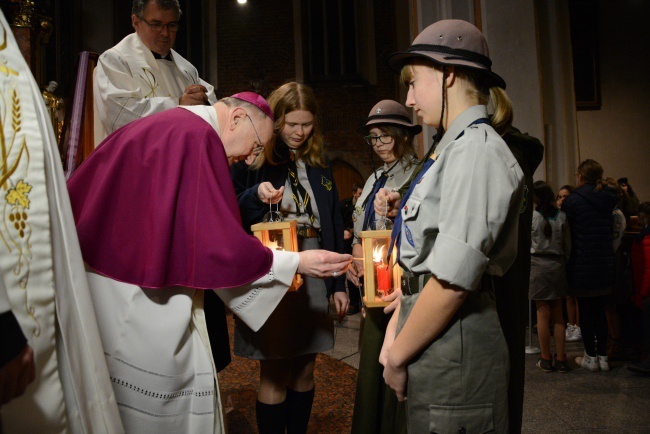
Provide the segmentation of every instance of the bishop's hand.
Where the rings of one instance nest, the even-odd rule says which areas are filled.
[[[343,275],[346,271],[353,257],[348,254],[341,254],[324,250],[308,250],[299,252],[300,257],[300,261],[297,272],[309,276],[319,278],[337,277]]]

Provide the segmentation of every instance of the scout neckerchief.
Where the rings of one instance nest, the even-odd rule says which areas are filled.
[[[428,157],[421,170],[411,183],[407,192],[401,202],[394,223],[391,235],[391,240],[388,255],[389,258],[393,248],[396,244],[398,249],[397,258],[399,261],[399,247],[401,235],[402,219],[402,215],[401,210],[406,208],[406,204],[415,187],[419,182],[435,161],[435,159]],[[489,118],[480,118],[469,124],[468,128],[474,125],[483,124],[489,124]],[[454,139],[457,140],[464,135],[464,130]]]
[[[398,160],[386,170],[382,172],[380,176],[376,179],[371,192],[363,203],[364,209],[365,207],[363,225],[363,230],[372,229],[376,229],[375,224],[374,200],[378,190],[384,187],[387,181],[389,174],[398,163],[401,160]]]
[[[290,160],[288,164],[288,168],[289,180],[292,191],[292,196],[297,208],[296,213],[299,217],[302,213],[301,208],[306,213],[312,226],[313,226],[315,218],[312,210],[310,196],[304,187],[300,182],[298,176],[298,171],[294,152],[290,151]]]

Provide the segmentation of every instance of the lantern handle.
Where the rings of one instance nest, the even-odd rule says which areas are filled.
[[[273,204],[274,205],[270,200],[269,202],[269,212],[264,215],[263,218],[263,222],[267,223],[274,222],[280,222],[284,221],[284,217],[280,211],[280,203],[275,204],[276,205],[276,209],[274,212],[273,208]]]
[[[392,229],[392,221],[388,218],[387,215],[380,216],[377,220],[376,218],[375,224],[376,230],[388,230]],[[388,205],[387,196],[385,199],[386,212],[387,214],[388,210]],[[378,226],[377,222],[381,222]]]

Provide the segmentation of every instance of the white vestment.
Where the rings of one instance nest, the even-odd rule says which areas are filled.
[[[135,120],[170,108],[179,107],[179,99],[188,85],[201,84],[209,90],[207,94],[210,104],[214,104],[216,100],[213,87],[200,78],[195,67],[175,51],[171,50],[171,60],[155,59],[151,51],[142,42],[136,33],[126,36],[123,40],[100,56],[94,72],[93,84],[95,143],[95,147],[110,133]]]
[[[147,289],[114,280],[91,271],[87,273],[111,379],[126,432],[139,434],[188,433],[225,433],[219,389],[202,307],[203,292],[189,288],[177,287],[158,289]],[[285,294],[294,277],[299,261],[298,253],[274,251],[273,265],[269,273],[256,281],[243,287],[215,291],[230,308],[255,331],[260,328]]]
[[[0,12],[0,127],[3,133],[0,139],[0,187],[2,202],[0,213],[0,313],[12,311],[34,352],[36,378],[23,395],[0,408],[1,433],[119,433],[123,430],[110,381],[97,326],[55,138],[42,96],[18,47],[4,15]]]
[[[114,280],[89,270],[88,278],[110,375],[126,432],[159,434],[166,433],[225,433],[218,382],[207,331],[203,309],[203,291],[182,287],[148,289]],[[259,330],[279,303],[291,284],[299,264],[299,253],[273,250],[273,264],[268,273],[250,284],[241,287],[221,289],[214,291],[252,330]],[[204,106],[183,107],[205,120],[219,133],[218,120],[215,108]]]

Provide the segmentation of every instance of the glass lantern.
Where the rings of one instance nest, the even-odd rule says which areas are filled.
[[[385,296],[393,292],[395,288],[399,288],[401,283],[401,268],[396,266],[397,254],[397,250],[394,248],[389,259],[387,256],[391,238],[391,230],[375,230],[373,231],[362,231],[361,234],[363,253],[364,275],[364,295],[363,299],[365,306],[369,308],[376,307],[384,307],[391,303],[380,300],[382,296]]]
[[[273,250],[282,250],[294,252],[298,252],[297,220],[287,220],[285,221],[276,221],[265,223],[259,223],[251,226],[251,230],[256,237],[261,241],[263,245]],[[302,275],[296,274],[288,291],[297,291],[303,282]]]

